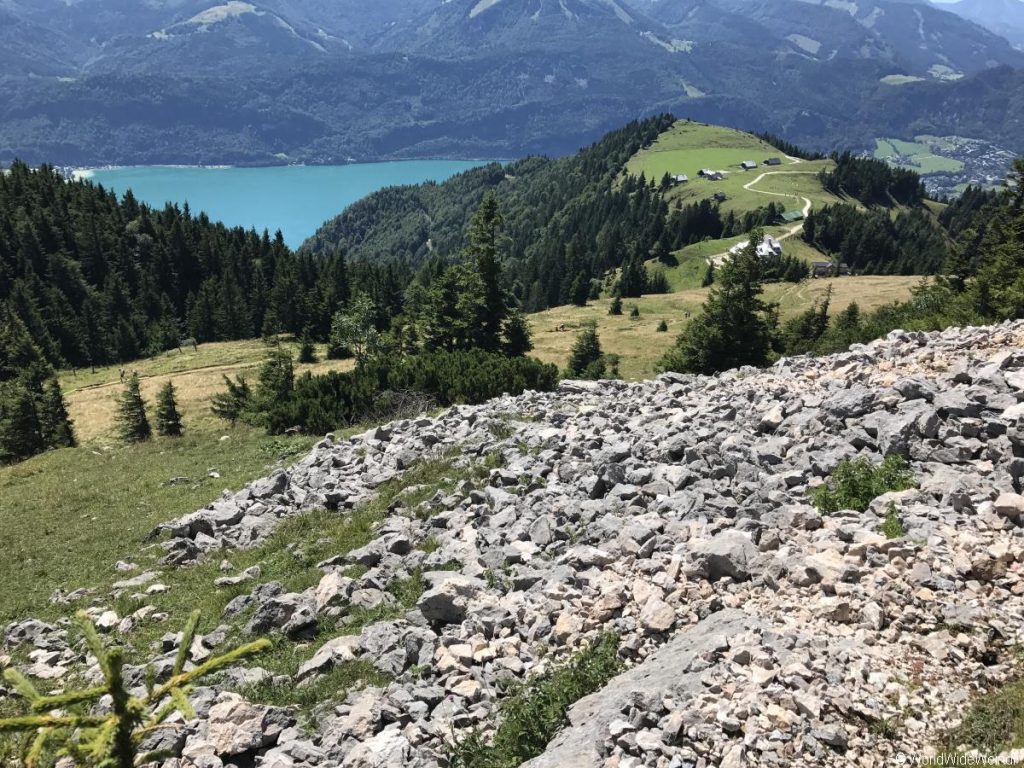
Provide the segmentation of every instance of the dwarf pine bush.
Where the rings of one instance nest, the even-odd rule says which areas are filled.
[[[854,460],[843,459],[825,484],[811,490],[808,495],[813,504],[824,513],[833,513],[846,509],[866,511],[874,499],[886,493],[905,490],[914,487],[914,477],[906,461],[900,456],[894,454],[886,457],[881,464],[875,465],[866,457],[860,457]]]
[[[451,768],[514,768],[541,754],[558,731],[568,723],[567,713],[570,706],[580,699],[600,689],[622,669],[618,656],[619,638],[612,634],[605,634],[595,640],[593,644],[575,654],[565,663],[515,685],[498,708],[499,724],[492,740],[488,743],[480,731],[475,730],[458,742],[448,744],[446,750]]]

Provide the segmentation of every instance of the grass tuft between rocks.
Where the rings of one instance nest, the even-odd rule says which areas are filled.
[[[576,701],[600,689],[623,669],[618,657],[619,637],[606,633],[595,640],[593,644],[575,654],[566,662],[513,686],[498,708],[496,728],[493,738],[488,742],[483,729],[474,730],[460,740],[447,743],[446,750],[450,768],[514,768],[543,753],[549,742],[568,722],[567,711]]]
[[[1024,679],[1020,679],[981,695],[974,700],[958,726],[947,733],[941,746],[946,751],[930,764],[935,766],[966,764],[951,761],[966,752],[975,750],[982,755],[997,755],[1009,750],[1024,747]],[[990,765],[977,762],[973,765]]]
[[[897,511],[894,504],[890,503],[887,509],[887,515],[880,528],[881,533],[888,539],[898,539],[906,536],[906,530],[902,520]]]

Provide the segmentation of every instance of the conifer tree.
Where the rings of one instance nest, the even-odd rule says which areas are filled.
[[[300,349],[298,358],[298,362],[302,364],[313,364],[318,362],[318,358],[310,329],[308,326],[304,329],[300,342]]]
[[[238,420],[243,419],[247,411],[251,408],[253,401],[252,391],[245,378],[240,376],[235,382],[228,375],[223,376],[227,392],[215,394],[212,398],[211,410],[215,416],[230,422],[232,428]]]
[[[602,377],[606,369],[599,338],[594,325],[589,325],[580,331],[575,340],[568,363],[568,373],[572,376],[578,378],[596,379]]]
[[[0,462],[6,463],[25,459],[51,447],[62,447],[75,444],[63,398],[53,370],[45,360],[38,346],[34,343],[26,326],[8,303],[0,303]]]
[[[0,390],[0,462],[7,463],[23,460],[43,451],[46,447],[42,434],[38,417],[35,398],[32,391],[22,386],[6,384]]]
[[[609,308],[608,314],[612,316],[618,316],[622,315],[622,301],[620,295],[615,295],[613,298]]]
[[[126,442],[131,443],[146,441],[152,436],[152,430],[146,414],[145,403],[141,393],[139,379],[137,373],[132,374],[119,398],[117,418],[119,436]]]
[[[755,250],[762,240],[761,232],[754,230],[749,246],[725,262],[719,271],[718,279],[700,313],[677,339],[676,344],[664,357],[661,364],[664,370],[708,374],[746,365],[763,365],[768,362],[774,338],[773,314],[770,307],[762,301],[761,266]]]
[[[256,394],[256,402],[261,409],[274,404],[287,401],[293,391],[294,383],[294,369],[291,354],[286,350],[276,346],[270,352],[262,364],[259,373]]]
[[[709,261],[701,283],[702,287],[708,287],[714,284],[715,277],[715,268],[713,263]]]
[[[200,619],[199,611],[194,611],[186,623],[169,678],[159,684],[150,675],[142,692],[129,688],[124,671],[125,652],[123,648],[106,648],[88,614],[81,610],[74,618],[85,644],[97,662],[101,678],[98,687],[42,695],[30,680],[13,668],[5,671],[3,677],[17,695],[27,701],[28,714],[0,719],[0,733],[28,734],[23,762],[25,768],[37,768],[44,754],[58,759],[57,763],[102,768],[131,768],[164,760],[171,755],[158,747],[154,752],[154,734],[167,727],[166,722],[172,715],[191,721],[197,716],[188,698],[196,682],[241,661],[267,651],[272,644],[264,638],[207,659],[186,671],[185,667]],[[98,706],[106,698],[107,706]]]
[[[521,311],[513,308],[509,313],[503,327],[503,353],[510,357],[520,357],[533,349],[531,333],[527,320]]]
[[[168,381],[160,390],[157,398],[156,425],[157,433],[162,436],[179,437],[183,435],[183,426],[177,407],[175,390],[172,382]]]
[[[634,255],[624,264],[618,284],[618,292],[622,297],[635,298],[642,296],[645,291],[647,283],[647,276],[646,269],[642,260],[639,256]]]
[[[54,448],[74,447],[76,443],[73,427],[58,380],[54,377],[47,383],[39,410],[42,436],[47,447]]]
[[[470,329],[475,337],[473,346],[492,352],[500,350],[502,328],[509,310],[508,296],[502,281],[502,270],[500,258],[506,239],[503,232],[504,223],[494,191],[489,191],[471,220],[468,233],[469,247],[466,254],[472,259],[479,283],[478,289],[481,318]]]
[[[589,279],[582,275],[577,275],[573,281],[569,291],[572,304],[582,307],[586,305],[589,294]]]

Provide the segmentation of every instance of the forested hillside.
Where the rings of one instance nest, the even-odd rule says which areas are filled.
[[[587,286],[634,253],[646,254],[663,235],[686,242],[688,237],[700,239],[723,226],[716,212],[708,205],[701,211],[682,212],[670,220],[668,207],[654,187],[637,178],[617,185],[618,176],[629,158],[670,126],[675,119],[668,115],[632,123],[572,157],[554,159],[531,157],[505,165],[493,164],[468,172],[442,184],[425,184],[384,190],[350,207],[337,219],[328,223],[302,248],[305,253],[326,254],[341,250],[358,259],[404,263],[417,268],[436,255],[452,258],[462,247],[468,219],[489,189],[498,194],[508,237],[505,260],[513,291],[528,312],[569,301],[573,284]]]
[[[644,284],[642,263],[705,240],[740,235],[754,227],[775,224],[780,210],[774,203],[742,215],[723,213],[713,199],[669,202],[667,181],[624,175],[627,162],[675,123],[667,115],[632,123],[573,156],[556,159],[531,157],[505,165],[491,164],[445,182],[388,189],[360,201],[324,227],[296,255],[277,237],[227,227],[172,205],[158,211],[85,182],[69,182],[48,166],[34,171],[19,162],[0,178],[0,300],[16,310],[46,360],[55,365],[84,366],[124,361],[177,346],[182,339],[231,340],[287,331],[327,341],[333,318],[355,292],[368,294],[377,330],[387,333],[395,318],[418,313],[422,291],[436,285],[447,266],[463,258],[469,219],[493,191],[503,223],[499,257],[504,281],[518,307],[526,312],[585,301],[612,287],[609,281],[622,268],[622,296],[665,289]],[[933,216],[918,204],[922,193],[917,175],[843,155],[822,183],[847,199],[902,205],[899,217],[839,205],[811,215],[806,239],[827,253],[838,254],[861,272],[931,274],[947,257],[948,238]],[[947,222],[962,229],[984,201],[973,193],[965,198],[970,210]]]
[[[200,341],[240,339],[278,331],[299,333],[306,327],[325,336],[332,315],[349,296],[349,275],[343,258],[298,258],[277,238],[225,226],[171,205],[159,211],[138,203],[129,192],[121,201],[114,194],[86,182],[69,182],[48,166],[35,171],[18,162],[0,177],[0,303],[10,303],[49,363],[77,367],[123,361],[177,346],[182,338],[193,337]]]
[[[632,124],[571,157],[554,160],[534,157],[504,165],[493,164],[442,182],[387,189],[365,198],[325,225],[301,250],[306,253],[327,255],[341,250],[354,259],[415,269],[432,260],[455,258],[464,244],[464,233],[470,217],[487,190],[495,191],[506,221],[506,268],[513,292],[528,312],[587,300],[607,285],[608,272],[655,257],[667,261],[671,253],[694,243],[742,234],[754,227],[780,223],[775,202],[741,216],[724,212],[714,199],[669,202],[670,180],[627,176],[623,171],[631,157],[673,126],[674,118],[663,116]],[[828,223],[844,212],[830,209],[812,220],[809,242],[827,253],[843,253],[859,271],[880,274],[931,274],[947,257],[948,239],[933,215],[920,206],[925,192],[917,173],[893,169],[881,161],[858,159],[847,153],[835,157],[836,169],[821,176],[822,187],[851,202],[849,216],[833,225]],[[888,209],[900,205],[904,211],[893,223]],[[851,251],[880,247],[870,253],[855,254]],[[880,209],[875,213],[864,211],[866,206]],[[622,295],[641,295],[642,289]]]

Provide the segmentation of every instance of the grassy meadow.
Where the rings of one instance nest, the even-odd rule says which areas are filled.
[[[236,377],[242,373],[254,382],[257,369],[267,352],[267,345],[261,339],[243,341],[201,344],[195,352],[190,348],[169,351],[157,356],[133,362],[124,366],[127,372],[138,371],[143,397],[150,406],[154,405],[158,390],[169,380],[177,390],[178,402],[187,430],[207,431],[220,429],[223,424],[210,413],[209,404],[212,395],[224,390],[223,375]],[[85,443],[112,440],[116,433],[115,418],[117,397],[122,388],[118,366],[107,366],[93,370],[83,369],[60,371],[60,379],[79,440]],[[295,364],[296,375],[309,371],[320,373],[329,370],[349,370],[352,366],[352,361],[325,360],[325,345],[318,345],[319,362],[311,365]],[[297,360],[299,344],[282,340],[281,345]]]
[[[59,372],[80,447],[46,453],[13,466],[0,467],[0,528],[4,533],[6,553],[0,565],[0,626],[16,617],[47,611],[47,598],[54,590],[93,585],[113,577],[112,565],[119,559],[131,559],[145,548],[145,535],[159,523],[205,506],[227,489],[237,489],[309,449],[319,436],[273,437],[243,424],[232,428],[209,411],[210,396],[223,389],[223,375],[248,374],[252,379],[268,348],[261,340],[201,344],[197,350],[172,351],[126,365],[127,371],[137,370],[152,419],[157,390],[167,381],[174,381],[186,432],[181,439],[159,438],[133,446],[122,445],[116,436],[116,399],[122,390],[118,366]],[[348,369],[351,361],[325,361],[310,365],[296,365],[296,372]],[[298,344],[282,342],[297,358]]]
[[[0,530],[4,531],[5,552],[0,561],[0,627],[19,617],[52,613],[47,597],[57,588],[68,591],[116,580],[113,564],[119,560],[134,560],[147,546],[145,538],[156,524],[199,509],[217,498],[226,489],[236,489],[270,471],[275,466],[311,448],[315,437],[274,438],[252,428],[240,426],[216,432],[191,430],[181,439],[159,438],[135,446],[82,447],[49,452],[13,466],[0,467]]]
[[[787,210],[801,210],[804,204],[802,198],[807,198],[816,206],[837,201],[836,197],[823,189],[817,178],[817,174],[834,166],[831,160],[807,162],[785,157],[778,149],[750,134],[726,128],[685,121],[679,121],[648,148],[640,151],[627,163],[626,172],[635,175],[642,173],[649,179],[660,181],[665,173],[689,175],[690,181],[675,187],[667,194],[667,199],[685,204],[712,197],[716,192],[724,192],[728,197],[721,207],[723,211],[743,212],[763,206],[772,201],[784,204]],[[725,178],[719,181],[709,181],[697,176],[702,167],[725,172]],[[783,158],[783,166],[767,167],[762,164],[769,157]],[[747,159],[756,162],[758,169],[744,171],[738,166]],[[744,188],[757,180],[751,189]]]
[[[620,371],[624,379],[646,379],[656,374],[655,365],[687,323],[686,312],[695,315],[707,297],[709,289],[693,288],[672,293],[623,300],[623,316],[608,315],[610,299],[593,300],[585,307],[560,307],[530,316],[536,357],[564,368],[577,332],[587,323],[595,321],[603,351],[621,356]],[[909,297],[910,289],[921,282],[921,277],[864,276],[839,278],[832,280],[807,280],[799,284],[779,283],[766,285],[764,297],[767,301],[778,302],[783,320],[805,310],[823,298],[830,284],[833,288],[832,309],[839,312],[855,300],[865,311]],[[640,309],[640,319],[630,319],[630,308],[635,305]],[[668,325],[668,332],[658,332],[657,327],[663,319]]]
[[[920,136],[913,142],[896,139],[876,138],[875,158],[890,161],[899,166],[906,167],[925,175],[935,173],[955,173],[963,170],[964,164],[959,160],[939,154],[933,137]]]

